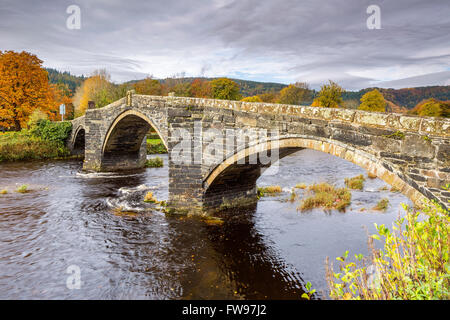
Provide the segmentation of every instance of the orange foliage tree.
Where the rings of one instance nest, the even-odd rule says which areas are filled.
[[[24,51],[19,53],[12,51],[0,52],[0,125],[8,129],[20,130],[25,127],[29,117],[34,110],[39,109],[45,113],[51,118],[55,117],[59,103],[53,99],[57,89],[50,86],[48,79],[48,73],[42,66],[42,61],[32,54]]]
[[[211,88],[210,81],[209,81],[202,79],[195,79],[191,84],[190,92],[193,97],[202,98],[211,98]]]
[[[112,94],[114,90],[114,86],[110,81],[110,77],[108,73],[104,70],[96,70],[92,76],[85,80],[81,86],[77,90],[74,97],[75,107],[75,116],[80,116],[84,114],[88,106],[88,101],[94,101],[97,107],[102,107],[114,101],[114,98]]]

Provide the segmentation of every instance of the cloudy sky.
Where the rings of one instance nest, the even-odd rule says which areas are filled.
[[[89,75],[94,69],[107,68],[115,82],[144,78],[149,75],[161,78],[184,72],[188,76],[223,76],[260,81],[288,83],[304,81],[316,88],[331,78],[347,89],[358,89],[370,86],[393,87],[397,88],[430,85],[450,85],[450,0],[309,0],[131,0],[46,0],[0,0],[0,50],[28,51],[37,55],[46,66],[80,75]],[[365,12],[370,5],[379,5],[381,29],[368,29],[366,20],[372,15]],[[66,12],[70,5],[77,5],[81,11],[80,29],[67,29],[67,21],[72,15]]]

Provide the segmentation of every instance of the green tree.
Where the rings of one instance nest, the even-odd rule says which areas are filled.
[[[297,84],[292,84],[287,87],[283,88],[280,92],[279,101],[277,102],[284,104],[299,105],[304,101],[306,100],[309,95],[310,90],[309,89],[307,84],[305,83],[295,83]]]
[[[328,85],[323,85],[317,97],[313,103],[314,106],[317,106],[329,108],[337,108],[343,102],[342,95],[344,89],[334,82],[330,80]]]
[[[385,112],[386,110],[386,104],[387,104],[382,94],[376,89],[373,90],[368,92],[364,94],[360,100],[361,102],[360,106],[358,108],[359,110],[370,111],[381,112]]]
[[[225,78],[218,78],[220,79],[215,79],[211,81],[211,85],[212,97],[216,99],[235,100],[240,100],[241,98],[239,85],[231,79]]]

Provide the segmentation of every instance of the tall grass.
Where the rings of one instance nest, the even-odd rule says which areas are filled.
[[[298,209],[299,210],[303,211],[311,209],[315,207],[323,207],[329,209],[334,209],[343,210],[350,204],[351,200],[351,192],[346,188],[335,188],[334,186],[327,183],[321,183],[309,186],[308,189],[314,193],[313,195],[303,199]]]
[[[450,266],[449,262],[450,242],[450,221],[449,212],[435,203],[430,203],[421,211],[413,211],[403,204],[407,216],[397,219],[390,230],[383,225],[375,225],[378,233],[371,236],[368,241],[370,254],[367,258],[360,254],[355,256],[354,262],[347,262],[348,256],[347,250],[342,257],[335,258],[340,262],[340,272],[335,273],[333,266],[327,258],[326,265],[326,276],[331,298],[341,300],[361,299],[370,300],[385,300],[398,299],[407,300],[450,299]],[[385,242],[382,249],[375,249],[374,240]],[[419,219],[420,215],[426,219]]]
[[[364,183],[365,179],[363,175],[362,174],[352,178],[346,178],[345,181],[345,185],[349,188],[351,189],[362,190],[363,188]]]

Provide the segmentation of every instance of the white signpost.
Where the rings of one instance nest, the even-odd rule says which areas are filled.
[[[60,112],[62,119],[63,122],[64,120],[64,115],[66,110],[65,109],[65,104],[61,104],[60,107]]]

